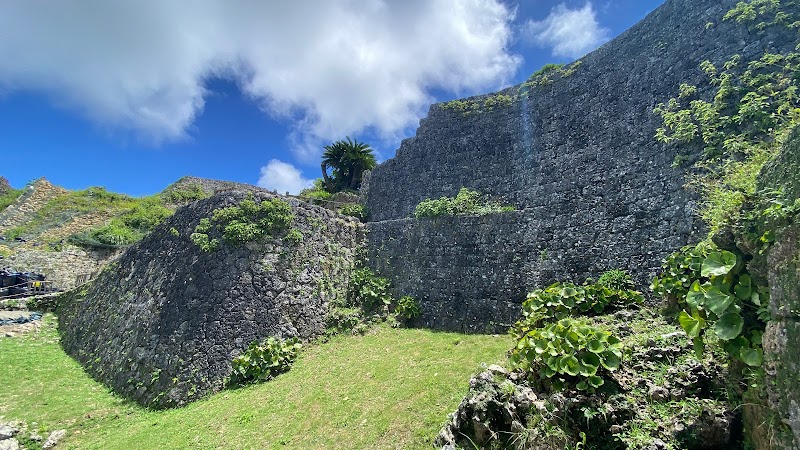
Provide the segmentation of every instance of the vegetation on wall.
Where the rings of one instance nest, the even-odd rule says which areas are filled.
[[[490,200],[478,192],[465,188],[461,188],[458,194],[454,197],[442,197],[438,199],[427,199],[421,202],[416,207],[414,216],[418,219],[431,217],[461,215],[481,215],[504,212],[515,211],[513,206],[504,205],[498,202]]]
[[[324,180],[321,178],[317,178],[311,187],[302,190],[298,195],[300,198],[311,200],[315,204],[321,204],[328,200],[330,200],[333,194],[325,188]]]
[[[23,193],[25,189],[11,189],[7,191],[0,194],[0,211],[4,210],[8,206],[16,201]]]
[[[537,86],[545,86],[553,83],[555,80],[572,76],[578,69],[583,62],[579,60],[567,65],[550,63],[545,65],[534,73],[519,87],[519,95],[527,95],[530,89]]]
[[[488,112],[512,106],[515,100],[512,96],[505,94],[492,94],[481,98],[471,99],[458,99],[442,103],[438,106],[442,109],[453,111],[459,113],[464,116],[468,116],[484,112]]]
[[[165,190],[163,194],[161,195],[165,202],[173,204],[183,204],[189,202],[203,199],[209,197],[209,195],[200,183],[190,183],[188,184],[179,186],[172,186]]]
[[[663,125],[656,133],[656,140],[689,148],[699,145],[703,147],[703,153],[694,165],[698,173],[690,177],[689,186],[700,193],[702,201],[700,215],[708,224],[712,234],[725,227],[734,225],[741,217],[741,208],[746,201],[756,197],[756,176],[765,163],[775,156],[791,130],[800,122],[800,100],[797,95],[800,84],[800,53],[793,51],[784,53],[767,53],[755,60],[745,62],[740,55],[731,56],[720,68],[706,60],[700,66],[706,76],[706,82],[700,86],[681,84],[678,96],[658,105],[654,111],[662,117]],[[724,20],[745,24],[756,32],[772,26],[786,27],[797,32],[800,24],[792,13],[793,1],[756,0],[741,3],[725,15]],[[688,155],[679,154],[676,163],[688,160]],[[703,99],[705,92],[710,92],[711,101]]]
[[[260,240],[264,238],[277,236],[288,231],[294,217],[291,207],[286,201],[278,198],[256,202],[251,195],[241,201],[237,205],[214,210],[211,218],[202,218],[189,238],[204,251],[210,252],[218,249],[221,244],[220,238],[228,244],[233,245]]]
[[[367,221],[368,213],[366,208],[360,204],[353,203],[349,204],[344,204],[338,208],[338,212],[344,215],[354,217],[358,219],[363,222]]]

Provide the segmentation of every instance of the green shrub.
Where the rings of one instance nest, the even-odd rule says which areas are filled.
[[[289,242],[295,245],[301,243],[304,237],[304,235],[297,229],[293,228],[286,233],[285,239]]]
[[[113,221],[109,224],[93,230],[89,233],[89,237],[94,239],[103,244],[114,246],[124,246],[132,244],[142,237],[142,233],[134,230],[117,221]]]
[[[500,204],[500,203],[485,199],[479,192],[473,191],[466,188],[461,188],[458,194],[454,197],[442,197],[438,199],[427,199],[421,202],[416,206],[415,215],[417,219],[429,217],[433,217],[449,215],[483,215],[487,214],[514,211],[515,207]]]
[[[302,347],[298,340],[294,338],[282,340],[272,336],[264,340],[252,342],[246,351],[232,361],[232,371],[230,383],[237,385],[268,380],[284,372],[288,371],[298,355]]]
[[[667,258],[662,265],[662,272],[653,280],[652,289],[657,293],[673,300],[680,309],[678,320],[681,326],[693,341],[698,358],[702,355],[705,346],[704,335],[708,330],[712,330],[730,356],[740,360],[749,366],[760,366],[762,361],[761,337],[768,319],[768,291],[756,286],[741,260],[731,252],[718,250],[707,245],[686,247]]]
[[[312,203],[316,204],[320,204],[324,203],[331,198],[333,194],[326,190],[323,178],[316,178],[312,187],[304,189],[300,192],[298,196],[312,201]]]
[[[589,325],[584,321],[568,318],[564,318],[543,328],[531,330],[517,338],[517,344],[511,352],[511,362],[513,366],[538,374],[541,379],[550,379],[556,388],[571,386],[592,392],[604,384],[603,374],[620,368],[622,356],[622,344],[620,340],[607,331]]]
[[[339,213],[356,218],[363,222],[366,221],[368,215],[367,210],[363,205],[357,204],[345,204],[338,208]]]
[[[398,301],[395,310],[396,315],[401,318],[407,320],[411,320],[420,316],[421,312],[419,301],[415,298],[411,296],[403,296]]]
[[[347,295],[347,306],[360,307],[366,312],[372,312],[379,308],[384,308],[391,304],[392,297],[389,291],[391,284],[388,279],[377,276],[370,268],[364,268],[354,269],[351,274]]]
[[[215,234],[221,234],[222,240],[230,244],[239,244],[258,240],[267,237],[272,237],[287,230],[294,218],[291,207],[286,201],[278,198],[262,201],[258,203],[250,196],[234,206],[217,209],[213,212],[212,217],[201,219],[190,238],[197,245],[205,251],[213,251],[219,248],[219,239],[210,235]]]
[[[617,269],[613,269],[603,273],[598,279],[597,284],[604,287],[614,290],[632,290],[634,287],[634,283],[630,275],[625,270]]]

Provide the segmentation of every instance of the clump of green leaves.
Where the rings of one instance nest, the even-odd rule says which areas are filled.
[[[200,183],[190,183],[189,184],[167,188],[161,195],[165,202],[176,204],[181,204],[203,199],[209,197],[209,195]]]
[[[414,297],[405,295],[399,299],[395,308],[395,314],[400,318],[407,320],[411,320],[420,316],[421,312],[419,301]]]
[[[484,112],[490,112],[499,109],[511,107],[514,102],[514,97],[506,94],[493,94],[477,99],[453,100],[440,104],[440,109],[456,111],[464,116],[467,116]]]
[[[541,68],[533,73],[520,87],[520,94],[527,94],[531,88],[538,86],[545,86],[551,84],[557,79],[566,78],[574,74],[583,62],[581,60],[568,65],[551,63],[546,64]]]
[[[514,366],[537,373],[541,379],[550,379],[557,388],[571,386],[592,392],[604,384],[603,373],[614,371],[619,368],[622,360],[622,342],[608,331],[591,326],[584,321],[571,318],[565,318],[541,328],[531,330],[517,337],[517,344],[511,351],[511,361]]]
[[[363,222],[366,221],[368,214],[367,210],[364,206],[360,204],[353,203],[351,204],[345,204],[338,208],[339,213],[356,218]]]
[[[434,217],[451,215],[483,215],[487,214],[514,211],[515,207],[506,205],[487,199],[480,193],[466,188],[461,188],[458,194],[454,197],[442,197],[438,199],[427,199],[419,203],[415,210],[415,217],[419,219],[429,217]]]
[[[230,384],[238,385],[256,382],[266,381],[289,370],[301,350],[302,346],[296,338],[282,340],[275,337],[270,337],[264,340],[252,342],[245,352],[232,360],[232,372],[230,380]]]
[[[748,207],[747,202],[738,226],[749,240],[757,244],[760,253],[764,253],[775,241],[775,232],[778,228],[791,224],[800,213],[800,197],[790,201],[784,196],[783,192],[768,189],[758,192],[753,201],[752,207]]]
[[[300,192],[298,196],[305,199],[311,200],[312,203],[317,204],[321,204],[329,200],[333,194],[326,190],[324,180],[320,178],[315,179],[312,187],[304,189]]]
[[[378,276],[368,267],[354,269],[351,274],[346,297],[347,305],[356,307],[360,307],[366,312],[372,312],[379,308],[384,308],[389,306],[392,302],[392,296],[390,292],[390,288],[391,284],[388,279]]]
[[[662,272],[653,282],[652,287],[654,291],[675,301],[681,309],[678,318],[680,325],[693,341],[697,357],[701,357],[705,347],[704,334],[710,330],[723,342],[723,346],[728,354],[752,367],[760,366],[762,361],[761,338],[768,315],[766,307],[768,303],[768,291],[755,285],[739,257],[729,251],[721,251],[707,245],[687,247],[667,258],[662,265]]]
[[[610,306],[620,308],[642,303],[644,298],[641,293],[628,288],[616,289],[599,283],[577,286],[571,283],[565,283],[557,282],[544,289],[537,289],[529,294],[523,304],[522,319],[514,326],[518,332],[539,327],[542,323],[561,319],[577,315],[600,314]]]
[[[250,196],[236,205],[215,210],[210,218],[201,219],[190,238],[198,246],[205,251],[213,251],[220,247],[220,239],[211,235],[215,234],[221,234],[222,240],[232,245],[255,241],[268,237],[273,237],[288,230],[289,226],[294,218],[291,207],[286,201],[278,198],[257,202]]]
[[[603,287],[618,291],[625,290],[632,290],[634,287],[634,283],[631,276],[625,270],[619,269],[613,269],[603,273],[598,279],[597,284]]]

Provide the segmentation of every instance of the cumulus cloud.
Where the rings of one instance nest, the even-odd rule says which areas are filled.
[[[524,27],[524,35],[531,42],[539,46],[551,48],[554,56],[577,58],[595,49],[610,39],[610,30],[600,26],[591,3],[587,3],[580,9],[569,9],[565,4],[561,4],[552,9],[548,17],[541,21],[528,20]]]
[[[260,176],[257,185],[268,189],[275,190],[281,194],[288,192],[291,194],[298,194],[301,190],[313,186],[313,181],[303,177],[301,172],[291,164],[275,159],[271,159],[267,165],[261,168]]]
[[[336,139],[368,129],[380,135],[392,135],[414,125],[431,99],[429,92],[434,89],[459,93],[499,87],[513,75],[521,60],[509,51],[513,13],[501,0],[296,0],[291,2],[252,0],[143,0],[124,2],[100,0],[61,0],[44,4],[28,0],[4,0],[0,22],[0,91],[23,89],[47,92],[58,104],[78,110],[96,123],[135,130],[156,140],[180,139],[204,106],[205,81],[214,76],[233,80],[270,115],[292,122],[298,143],[315,139]]]

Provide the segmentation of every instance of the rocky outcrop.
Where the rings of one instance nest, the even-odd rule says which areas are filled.
[[[215,210],[237,204],[249,196],[258,201],[278,198],[273,194],[262,192],[227,191],[183,207],[109,266],[90,284],[59,299],[57,308],[64,349],[81,362],[90,374],[124,396],[153,407],[179,406],[222,388],[231,372],[231,360],[253,341],[270,336],[308,340],[324,332],[328,305],[344,294],[363,226],[357,221],[300,201],[289,199],[294,216],[290,231],[264,241],[222,245],[217,251],[203,252],[190,238],[201,219],[211,217]]]
[[[493,365],[470,380],[469,391],[438,435],[436,443],[441,449],[472,448],[500,448],[518,450],[561,450],[565,448],[578,448],[611,450],[638,449],[656,450],[663,449],[711,450],[741,447],[741,428],[736,411],[725,396],[728,373],[707,354],[703,362],[695,361],[690,344],[683,333],[660,318],[639,312],[622,311],[602,321],[614,325],[614,334],[622,338],[628,350],[622,368],[612,374],[602,387],[595,392],[555,388],[536,372],[528,373]],[[641,335],[653,336],[642,340]]]
[[[2,195],[12,190],[13,189],[7,179],[6,177],[0,176],[0,195]]]
[[[791,50],[797,43],[797,36],[790,30],[771,29],[752,34],[745,26],[721,19],[739,0],[669,0],[640,23],[562,72],[496,93],[432,106],[413,137],[402,142],[394,157],[376,167],[370,175],[364,201],[372,217],[370,247],[374,264],[397,285],[413,285],[406,279],[438,280],[457,267],[468,273],[479,273],[495,259],[505,280],[499,281],[498,274],[452,277],[446,287],[439,282],[413,287],[422,300],[423,321],[436,322],[429,312],[439,313],[440,305],[457,297],[464,310],[452,313],[463,317],[497,303],[497,312],[462,328],[479,328],[506,321],[504,301],[520,304],[532,284],[540,286],[566,279],[579,283],[613,267],[631,271],[641,291],[646,289],[667,254],[701,237],[692,194],[684,190],[684,168],[673,166],[677,150],[653,139],[660,120],[652,108],[677,95],[680,83],[699,84],[704,77],[699,67],[703,60],[719,63],[738,53],[745,61],[769,51]],[[413,208],[424,199],[455,195],[462,186],[475,189],[519,208],[513,224],[505,224],[506,218],[453,220],[434,223],[412,223]],[[441,264],[430,264],[430,252],[416,248],[415,242],[432,242],[448,254]],[[509,293],[510,280],[524,280]],[[501,256],[491,242],[499,242],[504,249]]]

